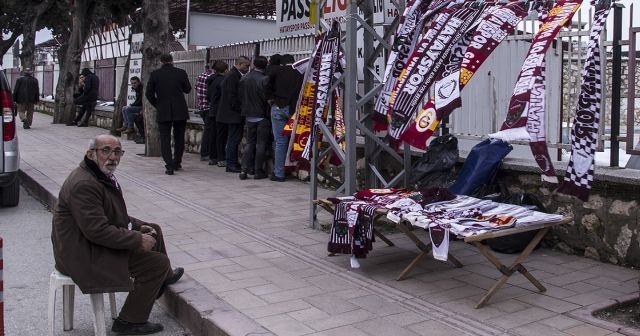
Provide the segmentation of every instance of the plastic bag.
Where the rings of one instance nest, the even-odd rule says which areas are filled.
[[[417,188],[427,186],[447,186],[453,180],[452,173],[454,167],[458,160],[459,155],[457,138],[450,134],[448,134],[433,139],[430,144],[428,149],[419,160],[415,163],[411,169],[411,174],[409,179],[409,183]]]

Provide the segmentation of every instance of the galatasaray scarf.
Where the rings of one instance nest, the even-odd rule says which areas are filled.
[[[495,138],[499,138],[505,141],[520,140],[529,140],[530,146],[535,159],[543,173],[542,177],[545,181],[557,183],[557,177],[546,146],[544,97],[545,93],[544,76],[544,61],[546,52],[561,29],[570,20],[581,5],[582,0],[559,0],[543,20],[539,30],[533,40],[516,83],[510,102],[507,117],[499,132],[489,135]]]
[[[310,134],[314,112],[315,99],[319,69],[319,65],[321,58],[322,43],[327,32],[323,32],[320,36],[320,41],[318,42],[306,69],[304,77],[301,92],[298,101],[296,112],[291,118],[285,128],[285,132],[290,129],[291,134],[287,157],[287,162],[295,162],[300,160]]]
[[[599,126],[600,112],[602,101],[601,70],[600,57],[600,35],[604,26],[611,7],[612,1],[608,0],[592,0],[591,3],[596,9],[593,23],[591,27],[590,36],[586,59],[582,73],[581,91],[571,133],[572,153],[564,179],[557,191],[566,194],[575,196],[584,201],[588,201],[594,174],[594,158]]]
[[[397,142],[413,120],[412,116],[447,59],[445,55],[449,53],[451,49],[481,12],[481,10],[467,6],[454,5],[443,10],[430,24],[429,30],[417,45],[407,64],[407,68],[402,72],[390,101],[389,115],[390,119],[388,137],[393,142]]]

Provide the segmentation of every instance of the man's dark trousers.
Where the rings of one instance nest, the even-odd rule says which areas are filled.
[[[226,149],[226,160],[227,168],[231,167],[235,167],[239,168],[238,155],[238,147],[242,139],[243,131],[244,126],[243,123],[239,123],[235,124],[227,124],[228,131],[228,135]]]
[[[145,138],[144,118],[143,114],[141,112],[134,117],[134,123],[135,125],[138,129],[140,137],[143,139]]]
[[[209,111],[200,111],[201,116],[204,124],[204,128],[201,141],[201,145],[200,154],[202,158],[210,157],[211,152],[210,141],[212,130],[211,125],[208,121],[208,117]],[[215,151],[215,147],[214,148]]]
[[[94,111],[97,104],[96,102],[90,102],[88,103],[82,104],[79,112],[74,121],[77,124],[84,124],[88,125],[90,117]]]
[[[156,244],[152,251],[145,251],[140,248],[132,252],[129,257],[129,272],[134,279],[134,289],[129,293],[119,314],[119,318],[125,321],[133,323],[142,323],[147,321],[151,312],[153,305],[164,282],[171,270],[170,262],[166,254],[162,232],[159,226],[151,223],[147,224],[156,230]]]
[[[228,135],[228,129],[227,124],[218,122],[216,120],[216,149],[217,147],[216,153],[217,161],[226,161],[226,147]]]
[[[185,138],[186,120],[177,121],[159,122],[159,129],[161,152],[166,168],[177,168],[181,163],[185,145]],[[173,154],[172,156],[171,141],[171,131],[173,127],[173,133],[174,147]]]
[[[266,175],[264,169],[264,164],[271,134],[271,125],[269,119],[266,118],[258,122],[246,122],[246,142],[242,157],[242,170],[247,173],[253,171],[255,172],[255,175]]]

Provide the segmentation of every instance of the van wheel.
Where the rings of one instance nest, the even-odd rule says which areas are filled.
[[[13,207],[18,205],[19,201],[20,187],[19,180],[17,177],[14,182],[4,188],[0,189],[0,205],[7,207]]]

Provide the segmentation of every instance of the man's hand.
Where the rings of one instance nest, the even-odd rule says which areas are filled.
[[[155,229],[150,226],[146,225],[141,225],[140,230],[140,232],[146,234],[150,235],[154,238],[157,238],[157,234],[155,230]]]
[[[142,239],[142,249],[146,251],[151,251],[153,247],[154,247],[156,243],[156,239],[152,236],[150,234],[144,233],[141,235]]]

